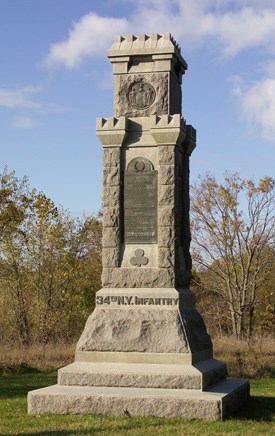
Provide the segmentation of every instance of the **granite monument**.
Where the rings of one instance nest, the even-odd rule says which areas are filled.
[[[59,370],[57,385],[30,392],[28,398],[28,409],[31,414],[52,413],[59,414],[76,413],[123,414],[130,416],[149,416],[202,418],[215,420],[225,418],[249,399],[249,383],[236,380],[226,380],[227,370],[225,364],[213,358],[212,343],[202,318],[196,309],[194,294],[189,288],[192,264],[190,253],[189,194],[189,159],[196,145],[196,130],[182,118],[182,101],[181,84],[187,65],[181,54],[180,47],[169,33],[134,36],[118,37],[107,53],[113,67],[114,81],[114,117],[96,119],[97,135],[103,147],[103,255],[102,289],[96,293],[96,308],[89,318],[76,347],[75,362]]]

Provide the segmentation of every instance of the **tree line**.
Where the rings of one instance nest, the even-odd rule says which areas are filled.
[[[27,178],[18,179],[15,173],[5,169],[0,176],[0,343],[20,344],[59,342],[72,342],[78,338],[88,316],[93,309],[95,292],[101,288],[101,239],[102,225],[101,214],[73,219],[69,212],[57,206],[42,193],[30,188]],[[257,329],[270,333],[274,325],[275,314],[274,307],[274,216],[274,181],[269,177],[265,177],[257,184],[250,180],[244,180],[237,174],[226,174],[223,183],[219,184],[213,176],[208,175],[201,177],[196,185],[192,187],[191,213],[193,273],[192,287],[196,294],[199,308],[211,333],[234,334],[236,338],[251,337]]]
[[[34,342],[69,341],[75,339],[83,327],[83,322],[94,307],[94,294],[100,287],[101,261],[101,221],[100,216],[73,219],[68,212],[57,206],[42,193],[30,188],[26,177],[19,181],[14,172],[5,171],[0,176],[0,341],[14,343],[19,342],[27,345]]]

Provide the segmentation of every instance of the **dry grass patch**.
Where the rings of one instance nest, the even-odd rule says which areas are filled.
[[[275,341],[271,338],[256,337],[250,341],[238,341],[232,337],[213,338],[214,353],[214,357],[227,363],[229,375],[235,377],[246,377],[250,378],[257,377],[275,377]],[[75,344],[60,344],[49,344],[47,345],[35,344],[28,347],[20,346],[0,345],[0,373],[20,372],[24,372],[30,369],[44,372],[48,372],[64,366],[74,361]]]
[[[229,374],[230,376],[255,378],[256,377],[275,377],[275,341],[270,337],[262,337],[255,337],[249,341],[237,341],[234,337],[215,338],[213,339],[214,353],[214,357],[227,363]]]
[[[27,347],[19,345],[15,347],[7,346],[9,345],[0,346],[0,373],[2,368],[2,373],[17,372],[21,372],[26,368],[32,368],[40,371],[44,371],[48,372],[66,365],[70,363],[74,360],[75,344],[49,344],[45,345],[39,344],[35,344]]]

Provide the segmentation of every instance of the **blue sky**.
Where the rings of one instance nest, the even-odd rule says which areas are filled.
[[[40,0],[0,0],[0,172],[6,164],[10,170],[15,170],[18,177],[28,176],[31,186],[37,188],[76,216],[97,212],[101,205],[101,163],[102,149],[95,135],[95,118],[112,116],[113,95],[111,67],[105,53],[116,35],[171,32],[181,46],[183,55],[189,67],[183,79],[183,116],[197,129],[198,145],[191,158],[191,179],[194,183],[199,175],[210,170],[219,180],[225,170],[239,171],[242,176],[258,178],[274,174],[275,116],[275,0]]]

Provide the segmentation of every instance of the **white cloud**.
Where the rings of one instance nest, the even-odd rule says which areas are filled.
[[[41,102],[35,100],[34,96],[43,92],[43,88],[36,86],[29,85],[24,87],[11,89],[4,88],[0,88],[0,105],[7,108],[18,109],[28,109],[36,112],[45,113],[53,112],[57,113],[61,113],[69,109],[54,103]]]
[[[262,48],[266,50],[274,51],[275,43],[275,15],[274,0],[145,0],[134,0],[133,5],[133,13],[127,18],[102,17],[93,12],[85,15],[73,25],[66,40],[54,44],[50,47],[49,52],[42,64],[48,68],[53,68],[61,65],[72,69],[78,67],[86,58],[96,55],[105,56],[107,48],[111,45],[114,35],[119,34],[123,35],[129,32],[137,34],[145,32],[150,33],[157,32],[162,33],[171,30],[176,38],[184,41],[185,48],[189,49],[197,45],[204,47],[213,43],[217,43],[222,57],[234,56],[247,49],[256,48]],[[120,0],[116,3],[123,9],[124,0]]]
[[[67,40],[52,45],[47,56],[41,64],[48,68],[53,68],[59,65],[63,65],[69,68],[75,68],[79,66],[84,59],[90,56],[104,53],[105,56],[106,47],[112,43],[114,34],[122,34],[127,30],[128,24],[126,19],[102,17],[94,13],[89,13],[81,18],[78,22],[74,23]]]
[[[254,6],[248,7],[249,1],[243,1],[241,6],[237,1],[222,0],[224,1],[212,0],[177,0],[173,2],[164,1],[160,3],[152,0],[146,3],[142,1],[138,2],[138,13],[132,16],[134,28],[142,29],[147,29],[151,32],[157,31],[162,32],[172,29],[173,34],[179,39],[183,40],[186,48],[191,47],[200,46],[204,47],[214,42],[218,45],[220,52],[223,57],[234,56],[246,49],[263,47],[267,50],[273,50],[275,42],[275,15],[274,2],[273,8],[265,7],[261,2],[253,2]],[[174,9],[176,5],[178,10]]]
[[[12,125],[12,126],[16,128],[31,129],[39,125],[39,123],[38,123],[30,117],[26,116],[20,116],[22,117],[17,117],[13,120]]]
[[[132,3],[132,14],[126,18],[119,18],[103,17],[93,13],[85,15],[77,22],[73,26],[66,40],[53,44],[44,60],[44,66],[51,68],[62,66],[72,69],[77,67],[87,58],[97,55],[106,56],[106,51],[112,43],[115,34],[124,35],[128,33],[139,34],[145,31],[147,34],[156,32],[160,33],[171,31],[179,43],[184,42],[184,52],[192,50],[197,47],[215,50],[215,55],[224,59],[230,59],[242,53],[246,50],[253,50],[253,56],[257,53],[261,53],[264,66],[262,66],[263,75],[262,79],[250,84],[244,85],[241,78],[235,78],[234,85],[234,93],[239,102],[242,113],[249,122],[260,127],[263,137],[267,139],[275,139],[275,130],[273,123],[275,116],[275,99],[274,92],[275,60],[267,60],[267,55],[275,56],[275,0],[116,0],[117,7],[121,7],[123,14],[123,2]]]
[[[275,10],[265,9],[257,10],[254,8],[244,8],[235,12],[229,12],[219,17],[212,17],[212,21],[209,32],[216,36],[223,48],[225,56],[234,56],[246,49],[263,47],[267,51],[273,51],[273,45],[275,42],[275,34],[274,30],[275,26]]]
[[[275,141],[275,135],[275,78],[265,77],[261,80],[255,82],[251,84],[247,84],[239,77],[234,77],[233,80],[234,88],[234,92],[240,104],[241,115],[247,120],[253,130],[254,131],[259,133],[265,139],[269,141]]]
[[[32,96],[43,91],[40,87],[35,87],[30,85],[25,87],[21,88],[12,89],[0,88],[0,106],[12,108],[22,108],[37,109],[41,108],[41,104],[36,101],[32,98]]]

